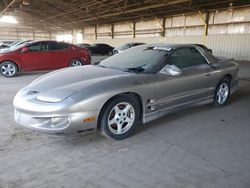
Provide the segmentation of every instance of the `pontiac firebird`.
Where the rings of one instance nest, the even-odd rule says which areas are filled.
[[[237,89],[238,81],[238,65],[232,59],[215,57],[210,53],[197,45],[177,44],[150,44],[132,48],[104,60],[98,65],[90,65],[61,69],[47,74],[35,80],[18,92],[14,99],[14,106],[15,110],[14,115],[16,122],[24,127],[48,133],[61,134],[99,130],[106,137],[118,140],[126,138],[134,133],[141,123],[145,123],[177,110],[196,105],[212,103],[217,107],[222,107],[227,103],[231,94]]]

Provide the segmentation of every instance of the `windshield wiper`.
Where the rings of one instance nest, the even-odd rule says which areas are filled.
[[[132,72],[139,73],[146,71],[144,70],[146,69],[140,66],[139,67],[127,68],[124,69],[124,71]]]
[[[99,64],[93,64],[99,67],[106,68],[108,68],[106,66]]]

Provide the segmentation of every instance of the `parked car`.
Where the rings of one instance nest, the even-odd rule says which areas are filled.
[[[9,48],[10,45],[5,43],[0,43],[0,49]]]
[[[8,44],[9,45],[14,42],[16,41],[10,40],[1,40],[0,43]]]
[[[95,43],[97,44],[94,44],[90,45],[92,46],[86,47],[91,53],[91,54],[95,54],[108,55],[112,55],[113,53],[113,49],[115,49],[107,44]]]
[[[114,48],[113,53],[114,54],[120,53],[121,52],[132,47],[138,46],[139,45],[143,45],[147,43],[138,42],[134,42],[136,43],[128,43],[116,48]]]
[[[5,52],[0,54],[0,72],[3,76],[7,77],[11,77],[15,76],[18,72],[22,72],[44,70],[57,69],[70,66],[77,66],[81,65],[90,64],[91,60],[90,54],[86,49],[78,47],[74,45],[63,42],[49,41],[38,41],[34,42],[31,42],[20,45],[15,48],[9,48],[9,50]]]
[[[83,43],[79,43],[81,44],[78,44],[76,45],[83,48],[91,46],[89,45],[91,44]]]
[[[206,49],[209,53],[213,54],[213,53],[212,49],[207,48],[205,45],[199,44],[194,44],[204,49],[205,51]]]
[[[123,139],[133,134],[138,127],[140,122],[145,123],[151,121],[171,112],[187,107],[204,104],[213,103],[217,108],[226,105],[229,100],[231,94],[236,91],[238,83],[238,65],[234,61],[225,59],[221,60],[215,58],[210,53],[196,45],[184,45],[152,44],[150,45],[144,45],[132,48],[103,60],[98,66],[91,65],[75,68],[58,70],[35,80],[30,84],[19,91],[14,99],[15,117],[16,122],[25,127],[44,132],[61,134],[65,133],[84,132],[99,130],[103,135],[113,139]]]
[[[13,49],[25,43],[31,42],[33,40],[18,40],[12,43],[8,46],[6,48],[2,48],[0,51],[0,53],[4,53],[5,52],[10,50],[8,49]]]

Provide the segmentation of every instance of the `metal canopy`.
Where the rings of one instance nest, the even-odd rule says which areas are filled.
[[[1,14],[11,14],[16,16],[21,23],[28,26],[37,27],[52,30],[75,28],[81,28],[85,26],[103,24],[107,24],[121,22],[128,22],[132,21],[156,18],[168,17],[173,15],[191,13],[200,11],[205,12],[211,10],[225,9],[237,6],[244,6],[250,4],[250,0],[0,0],[0,10]]]

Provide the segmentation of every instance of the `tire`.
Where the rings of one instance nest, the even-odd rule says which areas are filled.
[[[3,75],[5,77],[12,77],[16,76],[18,72],[18,68],[17,68],[16,64],[9,61],[4,61],[4,62],[0,64],[0,71],[1,75]]]
[[[70,66],[70,67],[81,66],[85,64],[79,59],[73,59],[72,61],[71,59]]]
[[[139,120],[140,110],[138,102],[132,97],[131,97],[127,95],[122,95],[108,103],[104,110],[102,110],[99,123],[99,128],[101,132],[101,134],[110,139],[119,140],[125,139],[135,133],[135,132],[138,127],[140,121]]]
[[[228,102],[230,97],[230,80],[227,78],[223,78],[217,85],[215,92],[214,97],[213,103],[215,107],[221,107],[225,106]]]
[[[106,54],[110,56],[114,54],[112,53],[114,52],[110,51]]]

